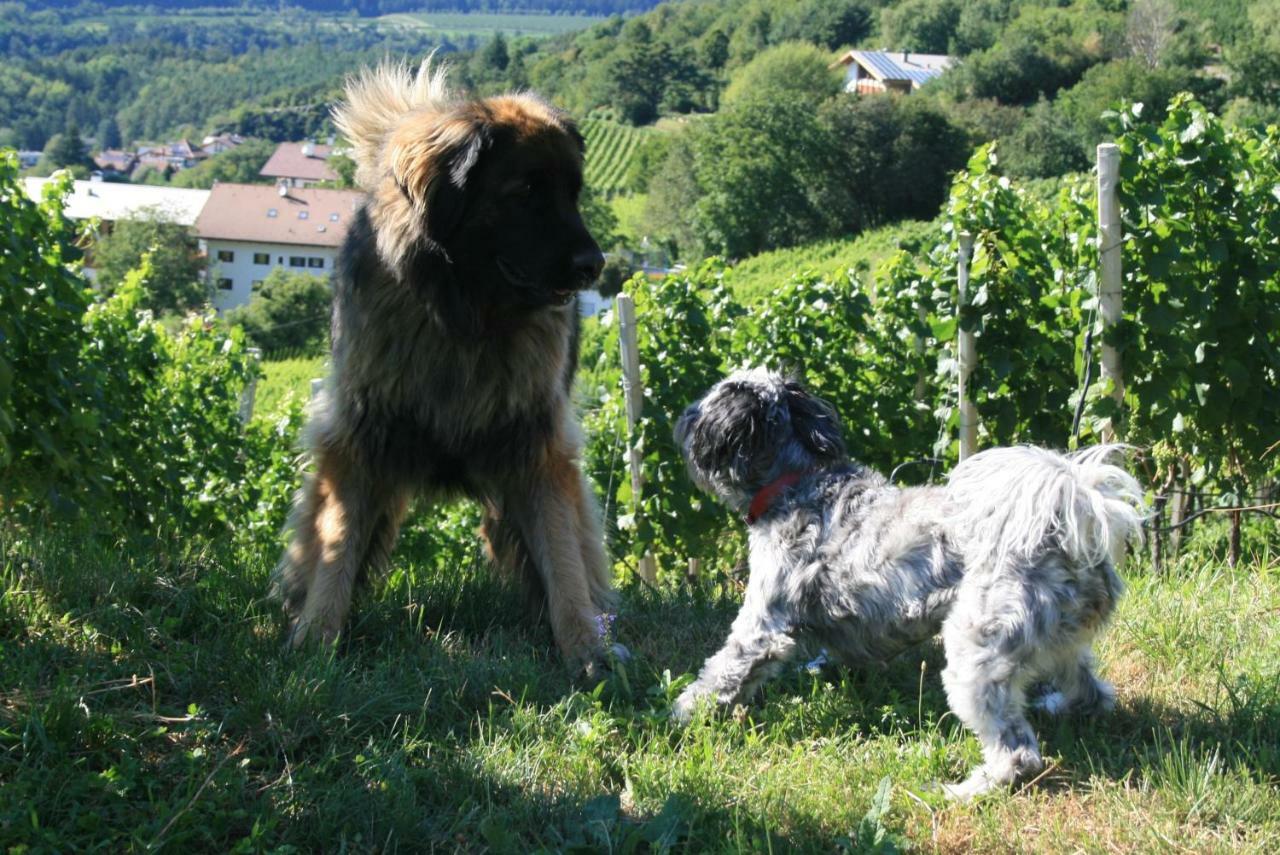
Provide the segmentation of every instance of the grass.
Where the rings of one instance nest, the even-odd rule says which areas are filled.
[[[530,13],[459,13],[423,12],[389,14],[375,19],[380,26],[416,29],[457,38],[468,36],[491,36],[499,32],[509,36],[549,36],[584,29],[605,19],[597,16]]]
[[[639,246],[645,234],[644,218],[647,195],[643,194],[616,195],[609,200],[609,205],[618,221],[618,228],[620,233],[625,236],[630,245]]]
[[[941,240],[942,234],[936,222],[905,221],[865,232],[849,239],[825,241],[763,253],[741,260],[735,265],[731,285],[740,300],[750,303],[767,295],[794,275],[807,270],[824,275],[852,268],[870,273],[900,248],[909,249],[932,246],[928,241]]]
[[[961,775],[978,759],[978,747],[945,710],[936,649],[894,662],[884,672],[841,673],[828,680],[796,668],[770,686],[759,705],[680,730],[665,715],[683,680],[723,636],[737,597],[626,589],[618,631],[636,659],[607,685],[575,686],[550,652],[549,632],[522,616],[516,593],[490,577],[471,536],[474,515],[459,507],[409,528],[383,589],[362,599],[348,637],[336,650],[281,652],[282,618],[263,595],[278,543],[174,543],[165,539],[7,536],[0,547],[0,845],[7,851],[78,849],[286,851],[347,850],[632,851],[639,846],[707,851],[890,851],[895,844],[930,851],[1275,851],[1280,845],[1280,567],[1264,556],[1233,572],[1214,561],[1188,561],[1164,578],[1131,572],[1129,594],[1100,648],[1105,673],[1119,685],[1119,710],[1101,721],[1036,719],[1053,770],[1037,786],[968,806],[948,805],[931,787]]]
[[[269,415],[277,412],[286,400],[309,401],[311,380],[325,377],[327,370],[325,357],[316,356],[263,361],[262,366],[262,375],[256,388],[254,409],[255,415]]]

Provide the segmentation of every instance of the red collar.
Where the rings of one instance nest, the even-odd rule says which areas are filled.
[[[782,491],[798,482],[802,477],[801,473],[789,472],[782,475],[756,492],[750,504],[745,520],[748,525],[754,524],[761,516],[768,512],[774,500]]]

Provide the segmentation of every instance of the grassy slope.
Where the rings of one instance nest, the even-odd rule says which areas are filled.
[[[325,357],[301,357],[295,358],[262,362],[262,376],[259,380],[255,395],[254,415],[267,416],[276,412],[286,399],[305,402],[310,397],[310,380],[324,377],[327,372]]]
[[[281,653],[278,611],[262,597],[277,547],[267,535],[251,546],[175,547],[167,543],[1,542],[0,659],[0,844],[71,848],[263,849],[289,843],[303,850],[456,848],[514,851],[588,843],[601,852],[624,847],[627,838],[685,842],[691,850],[828,851],[858,828],[883,777],[894,783],[884,827],[921,849],[948,851],[1275,851],[1280,844],[1280,751],[1274,735],[1280,731],[1280,567],[1261,559],[1238,572],[1187,563],[1175,577],[1132,576],[1128,598],[1101,647],[1104,670],[1119,686],[1120,710],[1102,722],[1036,720],[1053,768],[1040,788],[967,807],[946,804],[929,787],[962,774],[979,757],[976,744],[945,711],[936,650],[895,663],[884,673],[846,674],[832,684],[795,671],[769,688],[763,703],[734,716],[675,729],[663,715],[673,690],[664,675],[691,671],[723,635],[735,604],[628,590],[619,634],[637,655],[627,678],[597,692],[575,691],[549,650],[548,632],[523,620],[514,593],[489,578],[474,545],[443,545],[431,524],[409,531],[384,590],[362,602],[350,641],[335,652]],[[455,511],[447,528],[464,533],[475,519]]]
[[[734,267],[732,287],[739,300],[750,303],[768,294],[795,274],[810,271],[825,275],[851,268],[873,273],[877,266],[900,248],[913,248],[932,245],[928,242],[941,239],[941,231],[937,222],[903,221],[865,232],[850,239],[824,241],[764,253],[741,260]]]

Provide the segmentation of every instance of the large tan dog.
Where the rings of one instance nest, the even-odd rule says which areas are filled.
[[[577,358],[578,314],[576,292],[596,280],[604,258],[583,223],[576,203],[582,186],[583,140],[567,116],[530,94],[461,101],[447,90],[444,71],[425,62],[419,72],[388,64],[352,80],[334,119],[353,147],[358,181],[369,197],[349,230],[336,273],[332,336],[332,370],[306,430],[312,464],[291,516],[292,539],[275,574],[274,589],[291,617],[291,643],[334,640],[345,625],[355,584],[388,558],[411,496],[469,495],[484,503],[486,536],[497,563],[521,577],[549,618],[556,642],[570,663],[594,672],[604,650],[596,618],[613,603],[606,558],[592,494],[579,470],[580,438],[569,396]]]

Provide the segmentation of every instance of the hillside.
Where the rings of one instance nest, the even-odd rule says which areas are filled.
[[[286,5],[290,8],[324,13],[351,14],[368,17],[401,12],[427,13],[438,12],[475,13],[537,13],[600,16],[646,11],[656,5],[660,0],[294,0]],[[119,8],[146,9],[165,11],[205,8],[233,8],[254,11],[279,12],[284,5],[274,0],[147,0],[99,0],[95,5],[111,9]],[[31,9],[65,9],[79,4],[54,0],[28,0],[24,3]]]

